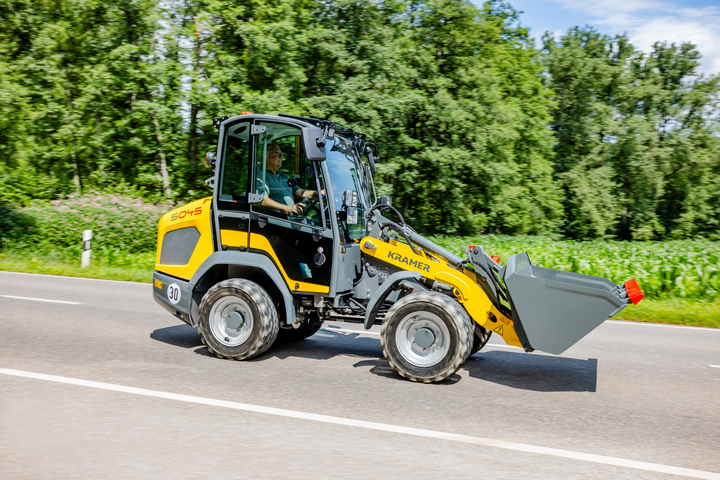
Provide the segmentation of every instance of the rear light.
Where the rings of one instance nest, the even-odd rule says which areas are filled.
[[[637,283],[635,279],[624,282],[625,287],[629,298],[635,306],[644,298],[644,294]]]

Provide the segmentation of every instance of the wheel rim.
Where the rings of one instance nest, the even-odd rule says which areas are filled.
[[[399,352],[406,361],[418,367],[431,367],[440,362],[447,354],[450,348],[450,334],[444,322],[435,314],[428,312],[415,312],[403,318],[399,324],[396,333],[396,342]]]
[[[209,316],[209,324],[212,335],[219,342],[224,345],[231,347],[242,345],[251,335],[253,328],[254,320],[250,308],[247,303],[237,297],[224,297],[215,303],[211,309]]]

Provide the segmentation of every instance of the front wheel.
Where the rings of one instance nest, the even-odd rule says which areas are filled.
[[[199,308],[200,319],[199,331],[209,350],[219,357],[238,360],[249,359],[266,351],[277,338],[279,327],[278,314],[270,296],[264,289],[254,282],[243,279],[230,279],[216,284],[204,295]]]
[[[473,344],[474,330],[473,323],[465,311],[456,301],[445,295],[434,292],[422,292],[404,297],[393,305],[386,315],[381,331],[381,343],[384,355],[391,365],[400,375],[413,381],[428,383],[442,381],[456,372],[469,356]]]

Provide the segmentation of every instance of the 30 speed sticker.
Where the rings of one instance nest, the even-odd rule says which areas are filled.
[[[177,283],[172,283],[167,288],[167,297],[171,304],[175,305],[180,301],[181,297],[181,292],[179,287]]]

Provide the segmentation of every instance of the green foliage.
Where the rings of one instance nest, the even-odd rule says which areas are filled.
[[[146,203],[140,198],[132,198],[111,194],[90,194],[79,196],[69,194],[66,199],[39,203],[14,212],[12,223],[4,247],[9,250],[31,250],[32,252],[58,250],[61,259],[65,259],[67,254],[71,258],[79,258],[82,250],[82,231],[93,230],[92,248],[95,256],[105,259],[109,265],[124,266],[128,262],[126,252],[151,252],[156,250],[158,221],[161,216],[171,208],[170,204],[155,205]]]
[[[544,267],[603,277],[619,283],[635,278],[647,297],[660,299],[674,297],[693,299],[720,300],[720,243],[692,240],[653,242],[585,241],[563,240],[547,237],[513,236],[454,237],[438,236],[431,238],[434,242],[461,256],[463,244],[482,245],[488,253],[500,255],[503,263],[511,255],[527,250],[533,264]]]
[[[668,236],[673,238],[712,237],[718,234],[717,218],[719,153],[717,139],[717,101],[720,90],[719,77],[705,78],[697,74],[699,54],[693,45],[656,43],[649,54],[638,52],[623,35],[611,38],[588,28],[573,28],[557,42],[549,34],[544,37],[545,56],[543,60],[548,70],[547,85],[554,90],[557,104],[551,125],[556,134],[555,173],[565,189],[565,234],[577,238],[615,236],[626,239],[646,240]]]
[[[98,0],[8,0],[0,5],[0,201],[19,206],[93,191],[120,192],[128,189],[152,202],[162,199],[186,202],[207,194],[202,155],[218,147],[212,117],[221,115],[213,91],[223,112],[287,113],[329,118],[366,134],[379,145],[382,161],[377,178],[378,193],[390,195],[416,229],[431,233],[563,234],[575,238],[614,238],[644,240],[664,238],[720,238],[720,147],[717,103],[720,79],[697,76],[698,52],[691,44],[656,44],[648,54],[637,51],[624,36],[611,38],[588,28],[573,28],[558,41],[547,35],[540,50],[521,25],[518,14],[507,1],[493,0],[477,5],[465,0],[432,0],[422,3],[400,0],[273,0],[266,2],[191,0],[102,2]]]

